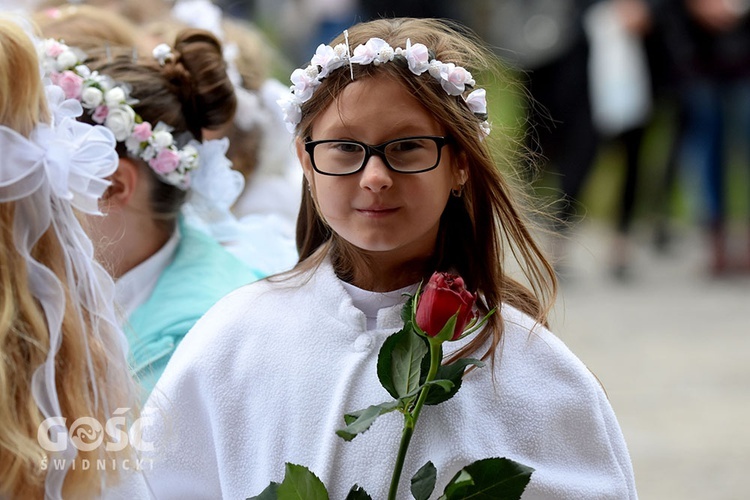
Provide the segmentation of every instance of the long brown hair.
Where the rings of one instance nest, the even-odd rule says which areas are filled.
[[[485,139],[480,127],[482,119],[474,115],[460,96],[448,96],[435,79],[426,74],[415,76],[405,65],[389,63],[378,65],[353,65],[354,80],[360,80],[380,73],[395,79],[411,92],[445,129],[458,162],[469,171],[462,198],[451,197],[444,211],[434,256],[425,271],[424,280],[435,270],[459,272],[470,288],[479,292],[481,309],[485,312],[504,303],[515,307],[546,325],[557,287],[554,271],[532,235],[530,222],[520,205],[525,195],[513,186],[499,168],[489,147],[492,135]],[[384,39],[391,47],[405,47],[407,39],[427,46],[437,60],[462,66],[476,76],[496,73],[498,62],[476,37],[463,27],[438,20],[402,18],[377,20],[356,25],[348,30],[349,45],[355,47],[374,37]],[[333,232],[316,209],[311,192],[303,188],[303,200],[297,226],[297,242],[300,258],[297,270],[308,270],[319,264],[329,253],[340,277],[351,276],[354,269],[364,263],[360,252]],[[297,130],[298,137],[308,137],[314,120],[343,90],[351,81],[350,68],[334,71],[323,80],[311,99],[302,105],[302,118]],[[476,352],[491,337],[491,348],[481,356],[487,357],[494,352],[501,339],[503,327],[501,314],[495,314],[486,328],[459,352],[456,357]],[[510,268],[514,260],[523,275],[518,279],[512,278]],[[331,45],[346,42],[340,35]]]

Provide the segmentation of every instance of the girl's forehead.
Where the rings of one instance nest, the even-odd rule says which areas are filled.
[[[342,91],[313,121],[313,131],[326,133],[330,131],[339,134],[349,131],[353,132],[368,131],[377,132],[383,135],[387,132],[391,134],[432,135],[441,135],[445,132],[433,114],[402,84],[393,78],[369,77],[349,83]]]

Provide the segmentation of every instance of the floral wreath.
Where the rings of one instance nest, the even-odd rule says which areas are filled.
[[[91,70],[83,62],[85,55],[80,51],[52,38],[41,42],[39,50],[45,76],[64,90],[66,98],[79,100],[85,113],[89,113],[93,121],[110,129],[118,142],[123,142],[129,154],[145,161],[162,181],[186,191],[190,185],[190,172],[199,166],[199,150],[192,142],[179,148],[171,132],[173,128],[161,121],[153,126],[134,111],[132,105],[139,102],[131,97],[128,85],[115,83],[110,77]],[[153,50],[153,57],[162,65],[174,56],[166,44],[161,44]]]
[[[339,44],[333,47],[321,43],[318,47],[307,68],[297,68],[291,75],[292,85],[288,96],[279,100],[288,129],[292,132],[301,120],[301,106],[310,99],[318,86],[332,71],[349,64],[353,80],[352,63],[366,65],[371,64],[378,65],[392,61],[405,62],[412,73],[418,76],[426,72],[439,81],[442,87],[448,95],[461,96],[467,88],[474,88],[475,82],[471,73],[464,68],[453,63],[444,63],[436,59],[426,46],[420,43],[413,44],[407,39],[405,48],[393,48],[385,41],[379,38],[371,38],[363,45],[358,45],[350,55],[348,43],[348,34],[345,30],[346,44]],[[485,89],[475,89],[464,99],[470,110],[482,120],[481,130],[487,136],[491,130],[487,118],[486,93]]]

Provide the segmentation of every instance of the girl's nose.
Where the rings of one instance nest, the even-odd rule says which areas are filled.
[[[392,172],[380,157],[373,155],[369,159],[361,173],[360,184],[361,188],[376,192],[389,188],[393,183]]]

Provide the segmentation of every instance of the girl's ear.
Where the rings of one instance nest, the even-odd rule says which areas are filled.
[[[130,204],[136,189],[137,184],[139,177],[139,168],[134,162],[127,158],[120,158],[118,167],[110,179],[112,183],[105,193],[104,198],[112,205],[124,207]]]
[[[468,180],[468,171],[466,154],[463,151],[458,154],[455,162],[454,163],[454,188],[460,189]]]
[[[468,178],[468,170],[465,168],[459,168],[457,171],[457,175],[458,183],[462,186],[467,182]]]
[[[295,147],[298,159],[303,170],[303,174],[304,174],[309,184],[313,184],[312,183],[313,170],[309,155],[307,153],[304,146],[304,143],[300,137],[295,137]]]

